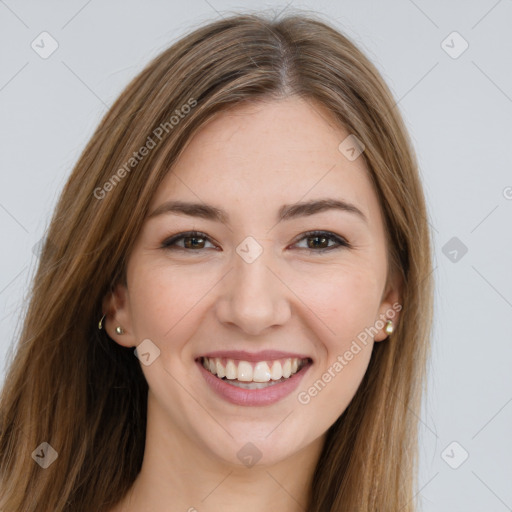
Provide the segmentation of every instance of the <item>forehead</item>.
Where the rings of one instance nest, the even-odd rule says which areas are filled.
[[[191,139],[170,172],[161,183],[153,201],[153,207],[170,199],[208,202],[227,210],[236,208],[236,213],[247,211],[262,213],[270,208],[277,208],[282,204],[327,197],[337,197],[357,205],[369,218],[379,216],[379,206],[362,155],[351,162],[339,149],[339,145],[349,134],[322,105],[296,97],[241,105],[221,113],[201,128]]]

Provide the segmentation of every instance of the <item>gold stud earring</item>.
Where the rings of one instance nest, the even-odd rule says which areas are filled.
[[[100,320],[98,324],[98,329],[101,330],[103,329],[103,320],[104,320],[106,315],[103,315]]]
[[[392,321],[390,320],[389,320],[386,322],[385,331],[388,335],[391,335],[392,334],[394,330],[394,326]]]
[[[117,326],[115,329],[115,332],[119,335],[125,334],[124,333],[125,331],[123,330],[121,326]]]

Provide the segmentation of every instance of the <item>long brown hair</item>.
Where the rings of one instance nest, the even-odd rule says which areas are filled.
[[[15,357],[11,360],[0,400],[0,509],[7,512],[108,510],[126,494],[140,470],[144,451],[148,386],[134,352],[115,343],[96,327],[102,314],[102,300],[119,280],[125,281],[125,263],[147,213],[153,193],[193,134],[216,114],[242,102],[296,95],[319,102],[335,115],[341,125],[365,144],[364,158],[381,205],[385,221],[391,269],[403,277],[402,309],[398,329],[384,342],[375,344],[367,372],[353,400],[329,431],[313,478],[308,512],[374,511],[413,512],[417,481],[418,417],[428,360],[433,298],[430,234],[424,197],[413,148],[392,96],[373,64],[349,39],[317,15],[296,13],[276,20],[261,14],[236,15],[199,27],[156,57],[129,85],[106,114],[79,159],[59,199],[40,259]],[[57,459],[45,470],[37,462],[38,457],[51,456],[47,443],[58,453]]]

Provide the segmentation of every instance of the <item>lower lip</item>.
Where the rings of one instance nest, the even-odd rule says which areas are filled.
[[[200,360],[196,362],[207,383],[217,395],[229,402],[236,405],[249,406],[264,406],[273,404],[287,396],[295,390],[303,377],[311,365],[311,363],[309,363],[296,373],[284,381],[261,389],[245,389],[229,384],[224,380],[217,377],[204,368]]]

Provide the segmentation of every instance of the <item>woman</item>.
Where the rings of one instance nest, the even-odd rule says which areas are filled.
[[[391,95],[375,67],[343,34],[313,16],[295,15],[277,21],[254,15],[236,15],[197,29],[155,58],[130,84],[103,119],[66,184],[48,232],[16,356],[9,369],[1,400],[0,462],[2,511],[159,511],[268,510],[322,512],[415,510],[418,416],[428,354],[432,309],[431,246],[424,198],[412,147]]]

